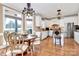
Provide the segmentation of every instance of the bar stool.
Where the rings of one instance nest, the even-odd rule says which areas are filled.
[[[61,33],[59,31],[55,31],[54,34],[54,38],[55,46],[57,44],[57,40],[59,40],[60,47],[61,45]]]
[[[55,37],[55,46],[57,44],[57,40],[59,40],[60,47],[61,45],[61,37]]]

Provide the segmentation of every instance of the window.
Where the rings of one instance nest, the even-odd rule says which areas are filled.
[[[22,28],[21,27],[22,21],[18,19],[17,22],[18,26],[17,24],[18,33],[19,31],[20,33]]]
[[[5,17],[4,26],[4,31],[16,32],[20,32],[21,30],[21,20],[15,18]]]
[[[14,32],[15,30],[15,19],[10,18],[6,17],[4,22],[5,26],[4,29],[5,31],[9,31]]]

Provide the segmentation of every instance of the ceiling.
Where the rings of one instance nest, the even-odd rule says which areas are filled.
[[[50,17],[55,17],[57,14],[57,10],[60,9],[61,9],[61,14],[64,15],[68,15],[77,14],[79,10],[79,4],[77,3],[32,3],[31,6],[36,12],[36,13],[40,13],[43,17],[52,18]],[[27,7],[27,4],[25,3],[7,3],[3,4],[6,5],[19,11],[22,11],[24,7]]]

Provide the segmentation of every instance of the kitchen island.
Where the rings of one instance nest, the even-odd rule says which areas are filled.
[[[74,39],[79,45],[79,31],[74,31]]]

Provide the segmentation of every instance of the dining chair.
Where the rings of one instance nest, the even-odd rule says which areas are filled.
[[[6,47],[6,51],[7,53],[7,49],[9,47],[8,36],[8,35],[10,32],[5,31],[4,34],[4,38],[6,45],[5,45],[7,48]]]
[[[9,32],[5,31],[4,34],[4,38],[6,42],[6,45],[8,45],[8,36]]]
[[[1,46],[0,44],[0,56],[6,56],[7,46],[2,44]]]
[[[6,54],[14,56],[14,55],[18,54],[22,54],[23,57],[23,53],[27,50],[28,46],[24,44],[24,40],[23,42],[21,35],[19,35],[13,32],[14,33],[10,33],[8,36],[8,38],[10,49]]]
[[[40,52],[40,48],[41,40],[41,32],[37,32],[34,34],[38,37],[34,40],[33,45],[33,52]]]
[[[9,45],[7,45],[8,41],[7,36],[9,32],[3,32],[2,38],[3,36],[2,41],[2,45],[0,45],[0,56],[6,56],[7,48],[8,50]]]

